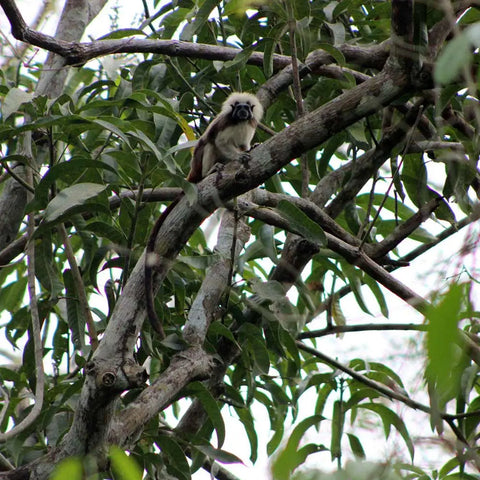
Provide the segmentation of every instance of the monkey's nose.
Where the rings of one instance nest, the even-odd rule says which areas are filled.
[[[249,117],[249,111],[247,109],[243,109],[238,112],[238,117],[242,120],[247,120]]]

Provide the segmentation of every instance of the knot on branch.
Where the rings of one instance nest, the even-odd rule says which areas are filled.
[[[433,65],[429,63],[425,63],[412,79],[412,81],[415,87],[421,90],[434,88],[433,73]]]
[[[116,365],[108,364],[104,361],[94,360],[86,364],[85,369],[86,374],[93,377],[95,384],[98,388],[105,388],[115,392],[128,390],[133,388],[137,388],[143,386],[148,377],[144,367],[137,364],[131,359],[127,359],[120,365]]]
[[[115,373],[111,371],[104,372],[101,378],[101,384],[106,387],[112,387],[114,384],[117,377]]]
[[[80,43],[76,42],[65,42],[64,48],[66,52],[61,56],[64,56],[66,65],[81,66],[85,64],[89,60],[88,51],[85,46]]]

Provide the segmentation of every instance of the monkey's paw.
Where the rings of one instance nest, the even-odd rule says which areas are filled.
[[[248,152],[244,152],[240,155],[239,160],[244,168],[249,168],[248,164],[251,159],[251,157],[249,153]]]
[[[225,167],[225,165],[221,163],[215,163],[209,171],[208,170],[207,176],[212,174],[215,173],[219,174],[218,173],[222,172]]]

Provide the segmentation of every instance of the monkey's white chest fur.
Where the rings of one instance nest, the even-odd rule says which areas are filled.
[[[254,135],[256,129],[248,122],[241,122],[237,124],[229,126],[218,132],[216,136],[214,144],[206,144],[202,167],[202,176],[206,176],[213,166],[217,163],[227,163],[236,159],[243,152],[250,150],[251,146],[251,141]]]

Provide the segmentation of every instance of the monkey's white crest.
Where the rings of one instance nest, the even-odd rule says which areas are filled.
[[[254,117],[257,122],[261,121],[264,112],[263,107],[256,96],[250,93],[232,92],[227,98],[222,105],[221,113],[230,113],[232,108],[235,103],[246,104],[250,104],[252,108],[252,112]]]

